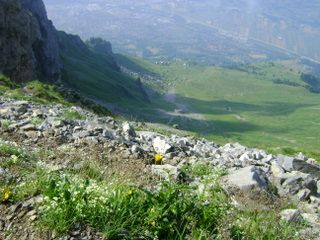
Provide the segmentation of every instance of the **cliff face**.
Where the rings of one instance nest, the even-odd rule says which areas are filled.
[[[40,35],[33,44],[33,49],[37,64],[36,65],[37,70],[46,80],[51,81],[55,81],[59,79],[61,73],[62,63],[59,56],[59,47],[58,43],[56,30],[50,20],[48,20],[46,10],[42,0],[21,0],[22,7],[30,12],[36,20],[39,26]]]
[[[45,8],[42,0],[0,0],[0,72],[8,76],[15,81],[24,81],[38,78],[52,82],[60,79],[62,63],[59,57],[59,49],[56,35],[56,31],[51,22],[48,20]]]
[[[37,23],[33,17],[27,12],[22,9],[18,0],[0,0],[0,33],[1,31],[0,40],[0,71],[14,80],[21,81],[25,79],[31,79],[35,77],[32,44],[40,35]]]

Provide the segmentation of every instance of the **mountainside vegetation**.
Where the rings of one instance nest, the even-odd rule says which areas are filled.
[[[260,63],[252,65],[240,65],[230,68],[212,67],[180,61],[174,62],[168,65],[153,64],[138,58],[131,58],[131,60],[154,74],[161,76],[164,87],[155,87],[165,89],[163,95],[168,102],[175,105],[175,111],[162,112],[157,109],[149,115],[147,110],[143,111],[146,120],[172,124],[176,123],[181,129],[188,130],[219,142],[240,142],[248,145],[273,149],[275,151],[282,151],[291,152],[306,151],[320,159],[317,147],[320,143],[318,138],[319,132],[320,104],[319,106],[320,95],[315,93],[310,86],[318,86],[309,84],[317,84],[316,77],[306,74],[301,75],[300,71],[291,67],[287,67],[287,63]],[[310,76],[309,83],[306,82],[306,76]],[[154,115],[158,116],[155,120]]]
[[[59,32],[58,36],[62,59],[64,64],[64,70],[62,78],[62,81],[70,87],[75,89],[82,94],[99,102],[104,103],[117,103],[119,106],[133,104],[147,104],[149,100],[142,85],[135,79],[121,72],[113,57],[113,53],[95,50],[92,44],[90,49],[78,36],[69,35],[63,32]]]

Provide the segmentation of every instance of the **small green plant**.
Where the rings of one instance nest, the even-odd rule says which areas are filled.
[[[302,226],[300,223],[296,224],[290,224],[286,222],[280,220],[278,215],[273,211],[263,210],[250,209],[246,210],[237,210],[236,213],[231,221],[230,235],[231,239],[265,239],[269,240],[278,239],[280,240],[285,239],[287,240],[292,239],[299,239],[296,234]]]
[[[9,89],[13,89],[11,88],[17,87],[17,85],[13,83],[10,79],[0,74],[0,95],[4,95]]]
[[[10,128],[9,127],[12,123],[12,121],[7,119],[1,119],[0,122],[0,127],[6,130],[6,129]]]
[[[0,86],[1,86],[9,88],[13,88],[18,86],[8,78],[3,75],[0,75]]]
[[[185,236],[190,235],[194,228],[204,228],[213,233],[217,222],[223,215],[229,207],[228,202],[223,194],[216,188],[210,189],[206,201],[213,200],[206,204],[203,198],[199,198],[193,189],[187,185],[183,184],[163,182],[158,191],[152,192],[125,184],[113,183],[105,183],[92,180],[85,180],[73,175],[51,176],[46,185],[47,187],[44,192],[45,198],[42,208],[42,223],[54,229],[59,232],[64,232],[71,228],[75,223],[82,223],[86,222],[104,232],[108,237],[112,238],[117,236],[125,230],[129,233],[128,238],[141,236],[157,237],[161,239],[179,239],[179,236]]]
[[[32,120],[31,118],[31,123],[36,126],[41,124],[43,121],[41,118],[33,118]]]
[[[1,140],[0,141],[0,158],[4,157],[8,157],[15,156],[19,158],[27,158],[28,156],[29,155],[25,152],[26,151],[14,143],[5,142]]]
[[[78,111],[74,110],[68,110],[67,112],[66,110],[61,118],[64,120],[85,120],[86,118],[85,116],[81,114]]]
[[[157,190],[151,191],[131,185],[125,182],[96,180],[88,179],[89,175],[78,175],[53,172],[49,174],[40,174],[37,181],[19,186],[18,189],[28,189],[24,191],[18,191],[17,195],[21,198],[36,191],[41,192],[45,200],[40,204],[40,221],[42,225],[61,233],[67,232],[77,224],[87,224],[105,234],[108,239],[133,239],[137,238],[150,239],[223,239],[227,236],[231,239],[295,239],[296,226],[281,222],[278,215],[273,211],[257,209],[237,209],[231,205],[228,197],[219,186],[218,181],[224,170],[220,169],[213,169],[209,174],[202,177],[200,186],[192,186],[188,184],[176,182],[159,182]],[[204,171],[201,166],[200,174]]]
[[[191,176],[192,177],[216,176],[220,177],[226,173],[224,169],[215,168],[208,163],[200,161],[197,162],[197,163],[189,165],[186,165],[182,167],[182,171],[187,175]]]

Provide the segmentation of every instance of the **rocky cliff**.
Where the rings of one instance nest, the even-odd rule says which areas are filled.
[[[59,79],[61,74],[62,64],[59,55],[59,49],[56,35],[56,31],[51,21],[48,20],[45,8],[42,0],[0,0],[0,29],[1,33],[0,40],[0,72],[8,76],[15,81],[24,81],[36,78],[40,78],[48,81],[53,82]]]

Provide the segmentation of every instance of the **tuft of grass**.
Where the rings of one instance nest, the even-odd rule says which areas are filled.
[[[67,110],[69,111],[65,111],[61,118],[64,120],[85,120],[86,118],[86,117],[77,111],[75,110]]]
[[[301,224],[290,224],[287,222],[281,221],[278,215],[274,211],[264,210],[259,211],[250,209],[249,210],[237,211],[232,220],[230,219],[231,222],[230,233],[229,237],[232,239],[265,239],[269,240],[278,239],[298,239],[297,234],[298,230],[301,228]]]
[[[8,88],[14,88],[18,86],[14,83],[15,82],[10,81],[10,79],[6,77],[5,76],[0,74],[0,86]]]
[[[12,123],[12,121],[7,119],[1,119],[0,122],[0,127],[4,129],[5,130],[9,128],[9,127]]]
[[[65,105],[70,106],[70,105],[58,91],[56,91],[55,86],[43,83],[37,80],[28,82],[23,86],[15,84],[14,82],[4,76],[0,76],[0,94],[13,99],[20,100],[32,101],[37,103],[49,105],[54,104],[61,104]]]
[[[65,101],[64,97],[58,92],[56,91],[54,86],[52,85],[45,84],[39,81],[34,81],[27,83],[28,84],[24,87],[23,92],[33,98],[31,99],[42,104],[57,104],[70,105],[69,103]]]
[[[13,143],[5,142],[1,140],[0,141],[0,158],[11,157],[11,156],[15,156],[19,158],[28,158],[28,155],[25,150],[21,148],[17,145]]]
[[[32,118],[31,121],[32,124],[36,126],[41,124],[43,121],[43,119],[39,118]]]

